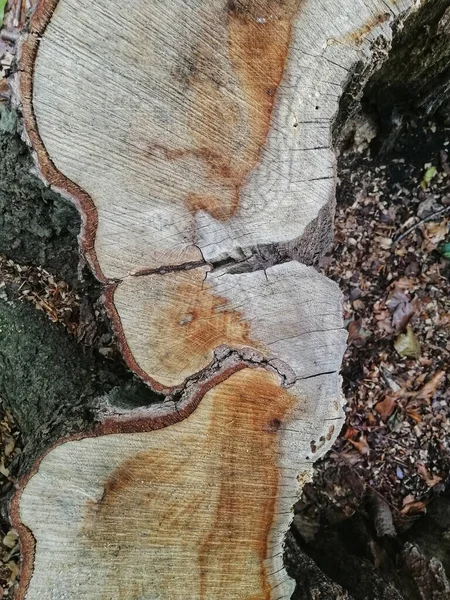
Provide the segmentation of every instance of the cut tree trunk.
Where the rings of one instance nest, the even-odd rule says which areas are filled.
[[[166,399],[156,406],[131,410],[104,405],[97,430],[62,440],[43,456],[21,485],[12,505],[13,522],[21,534],[24,562],[19,599],[138,599],[289,599],[295,586],[283,565],[283,542],[302,483],[310,477],[313,462],[331,446],[342,422],[339,369],[345,345],[339,289],[311,267],[331,240],[335,180],[330,128],[349,74],[357,63],[371,63],[375,49],[389,45],[393,26],[417,3],[412,0],[246,0],[174,1],[165,4],[132,0],[125,6],[112,0],[40,0],[23,37],[15,97],[24,117],[24,133],[35,151],[37,167],[49,186],[77,203],[84,221],[79,245],[105,290],[105,302],[129,366]]]

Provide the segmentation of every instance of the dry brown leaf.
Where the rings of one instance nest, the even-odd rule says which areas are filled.
[[[348,325],[348,345],[353,344],[356,348],[360,348],[364,346],[368,337],[370,336],[370,332],[369,332],[362,327],[363,319],[359,319],[355,321],[351,321]]]
[[[421,501],[411,501],[413,502],[404,503],[404,507],[400,510],[400,514],[405,515],[410,515],[419,514],[425,511],[426,507],[426,506],[425,502]]]
[[[450,313],[444,313],[440,315],[439,316],[437,324],[437,325],[442,326],[446,326],[450,325]]]
[[[403,331],[406,327],[414,314],[414,308],[410,301],[409,297],[402,291],[396,290],[389,298],[386,304],[392,312],[392,325],[398,333],[399,332]]]
[[[431,488],[438,484],[443,479],[436,475],[431,474],[428,470],[424,464],[420,463],[417,466],[417,471],[419,475],[424,481],[427,485],[427,486]]]
[[[380,415],[384,422],[389,418],[394,411],[397,405],[396,399],[391,396],[386,396],[383,401],[377,403],[375,409]]]
[[[356,451],[352,450],[347,452],[343,451],[339,452],[336,456],[343,459],[347,463],[352,466],[357,464],[360,463],[361,459],[359,455]]]
[[[366,438],[362,435],[358,441],[355,441],[351,439],[349,439],[349,441],[358,451],[361,455],[366,455],[370,453],[370,446],[369,446]]]
[[[16,442],[15,438],[4,433],[3,437],[2,444],[4,447],[4,453],[6,457],[10,456],[14,450]]]
[[[407,416],[413,419],[416,423],[420,423],[422,420],[422,418],[417,411],[411,410],[407,410],[406,412]]]
[[[359,299],[355,299],[352,303],[355,311],[360,311],[364,310],[365,306],[364,302],[363,301]]]
[[[421,399],[426,401],[429,403],[432,398],[436,392],[438,387],[445,376],[446,372],[442,370],[435,373],[435,374],[419,391],[416,396],[416,399]]]
[[[421,228],[425,238],[423,244],[424,248],[427,252],[431,252],[437,248],[438,244],[446,239],[448,234],[448,220],[445,219],[440,222],[431,222],[427,223]]]
[[[398,290],[411,290],[417,283],[417,279],[405,277],[400,277],[402,278],[397,279],[394,284],[391,284]]]
[[[402,505],[403,506],[412,502],[415,501],[415,497],[412,493],[409,494],[403,498]]]
[[[377,323],[378,328],[387,333],[393,333],[393,329],[391,325],[391,317],[390,313],[388,309],[382,309],[379,302],[374,304],[373,311],[374,317]]]
[[[358,438],[360,432],[356,429],[352,427],[347,426],[344,434],[344,438],[350,440],[354,440]]]

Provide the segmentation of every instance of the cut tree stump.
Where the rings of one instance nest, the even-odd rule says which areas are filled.
[[[418,3],[411,0],[227,0],[119,3],[115,0],[39,0],[23,38],[14,91],[24,119],[24,133],[34,150],[37,166],[47,184],[76,203],[84,219],[79,243],[97,278],[105,284],[105,302],[129,366],[166,399],[157,406],[126,411],[106,404],[99,408],[97,429],[62,441],[44,455],[20,487],[12,506],[13,521],[21,536],[24,558],[19,599],[194,600],[278,600],[290,598],[294,587],[283,566],[283,542],[301,486],[310,477],[313,462],[330,447],[342,423],[339,369],[346,342],[339,289],[311,267],[331,240],[335,184],[335,165],[330,130],[345,85],[357,62],[367,65],[389,46],[393,25]]]

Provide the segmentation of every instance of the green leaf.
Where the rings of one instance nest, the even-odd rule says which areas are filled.
[[[7,0],[0,0],[0,28],[3,24],[4,16],[6,4],[7,4]]]
[[[432,166],[426,170],[423,179],[421,183],[421,186],[424,190],[428,188],[431,181],[435,176],[437,174],[437,170],[436,167]]]
[[[394,342],[394,346],[399,355],[403,357],[414,358],[419,358],[421,354],[421,348],[419,343],[413,331],[411,326],[408,326],[406,332],[396,338]]]
[[[450,259],[450,242],[442,242],[444,243],[439,244],[437,248],[438,252],[445,258]]]

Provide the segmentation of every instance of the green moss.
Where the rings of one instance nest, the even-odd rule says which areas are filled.
[[[17,116],[13,112],[0,105],[0,252],[22,264],[40,265],[75,285],[78,261],[78,248],[77,237],[80,227],[80,217],[74,206],[44,185],[33,172],[34,166],[28,149],[18,134]]]
[[[145,405],[155,401],[157,397],[151,390],[120,365],[112,361],[108,361],[92,350],[77,343],[62,326],[53,323],[31,305],[10,301],[4,290],[0,297],[0,394],[5,405],[13,414],[23,435],[25,448],[23,468],[27,468],[37,456],[60,437],[82,430],[91,429],[95,420],[95,410],[104,395],[109,394],[120,402],[122,406],[132,407]]]

